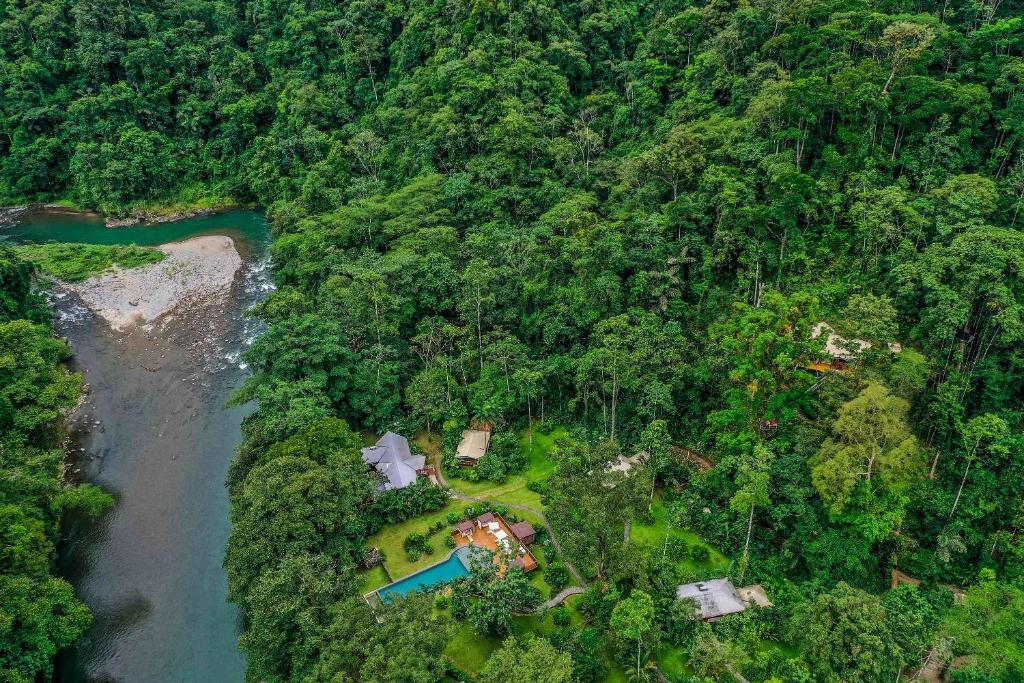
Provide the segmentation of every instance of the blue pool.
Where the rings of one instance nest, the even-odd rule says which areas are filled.
[[[445,560],[401,579],[378,590],[378,595],[386,602],[391,595],[402,595],[423,588],[427,588],[436,584],[447,582],[470,574],[469,565],[470,561],[469,556],[472,549],[468,546],[464,546],[457,549]]]

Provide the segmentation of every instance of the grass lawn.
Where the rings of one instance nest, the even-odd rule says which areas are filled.
[[[125,269],[133,268],[160,262],[165,258],[164,253],[155,248],[130,245],[108,245],[50,243],[19,246],[15,248],[20,256],[32,262],[42,271],[59,279],[70,282],[82,281],[93,275],[107,272],[115,266]]]
[[[447,644],[444,654],[460,669],[474,675],[479,673],[492,653],[500,647],[501,639],[492,637],[478,635],[468,621],[467,621],[460,624],[454,636]]]
[[[547,434],[541,434],[535,429],[531,440],[528,429],[521,433],[520,447],[528,456],[528,467],[521,473],[510,476],[502,484],[488,481],[472,482],[459,478],[459,471],[444,471],[445,476],[452,488],[464,495],[510,504],[526,505],[538,509],[542,509],[541,496],[526,487],[531,482],[542,482],[547,480],[555,469],[555,463],[550,454],[558,439],[567,435],[567,430],[562,426],[556,426]],[[424,449],[432,448],[436,450],[440,442],[434,437],[421,437],[415,441]]]
[[[455,635],[449,642],[444,653],[456,666],[470,674],[476,675],[482,669],[490,655],[501,646],[502,638],[477,635],[470,623],[464,622],[459,625]],[[552,614],[535,615],[516,617],[513,624],[512,634],[522,638],[529,633],[549,637],[556,628],[553,623]],[[611,653],[605,653],[605,663],[608,667],[608,673],[604,683],[620,683],[626,680],[624,672],[612,661]],[[569,611],[572,627],[581,626],[587,620],[575,605],[581,596],[573,596],[566,601]]]
[[[681,678],[685,675],[691,675],[692,671],[688,668],[687,658],[682,648],[669,644],[662,644],[659,648],[656,659],[658,666],[670,681]]]
[[[723,571],[728,567],[730,559],[703,541],[701,537],[689,530],[676,528],[668,529],[668,510],[660,495],[655,497],[652,508],[654,524],[650,526],[643,525],[635,519],[631,527],[631,539],[634,543],[654,549],[661,549],[665,543],[666,533],[684,540],[690,545],[703,545],[709,549],[708,559],[699,563],[687,558],[680,561],[681,565],[692,571],[708,570]]]
[[[386,571],[383,566],[378,566],[371,569],[360,572],[362,581],[360,593],[364,594],[388,584],[390,580]]]
[[[444,543],[445,538],[449,536],[451,529],[446,520],[447,515],[452,512],[461,514],[469,504],[461,501],[452,500],[441,510],[385,527],[366,541],[366,548],[378,547],[384,554],[387,570],[395,580],[442,560],[450,550]],[[417,561],[410,561],[403,547],[403,543],[409,534],[415,532],[426,534],[430,526],[439,520],[445,523],[444,528],[429,538],[430,545],[434,550],[433,554],[423,554]]]

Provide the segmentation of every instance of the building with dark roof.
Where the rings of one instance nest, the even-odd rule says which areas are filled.
[[[530,523],[525,521],[513,524],[510,528],[511,533],[523,544],[532,544],[537,533]]]

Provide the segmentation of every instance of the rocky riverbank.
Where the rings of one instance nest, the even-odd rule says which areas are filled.
[[[167,257],[161,262],[130,269],[117,268],[77,283],[64,283],[64,287],[78,295],[86,305],[104,319],[113,329],[121,331],[133,326],[146,326],[186,305],[204,304],[227,294],[242,264],[242,260],[232,238],[216,234],[158,246]]]
[[[157,224],[175,222],[222,212],[229,210],[235,207],[225,206],[227,207],[192,209],[164,214],[147,211],[138,212],[122,218],[107,217],[105,222],[107,227],[114,228],[128,227],[144,223],[151,224]]]

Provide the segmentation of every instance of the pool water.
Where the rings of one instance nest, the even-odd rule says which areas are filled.
[[[379,590],[378,594],[382,600],[387,601],[389,596],[403,595],[419,589],[450,581],[470,574],[469,559],[471,548],[466,545],[455,550],[446,560],[403,578]]]

